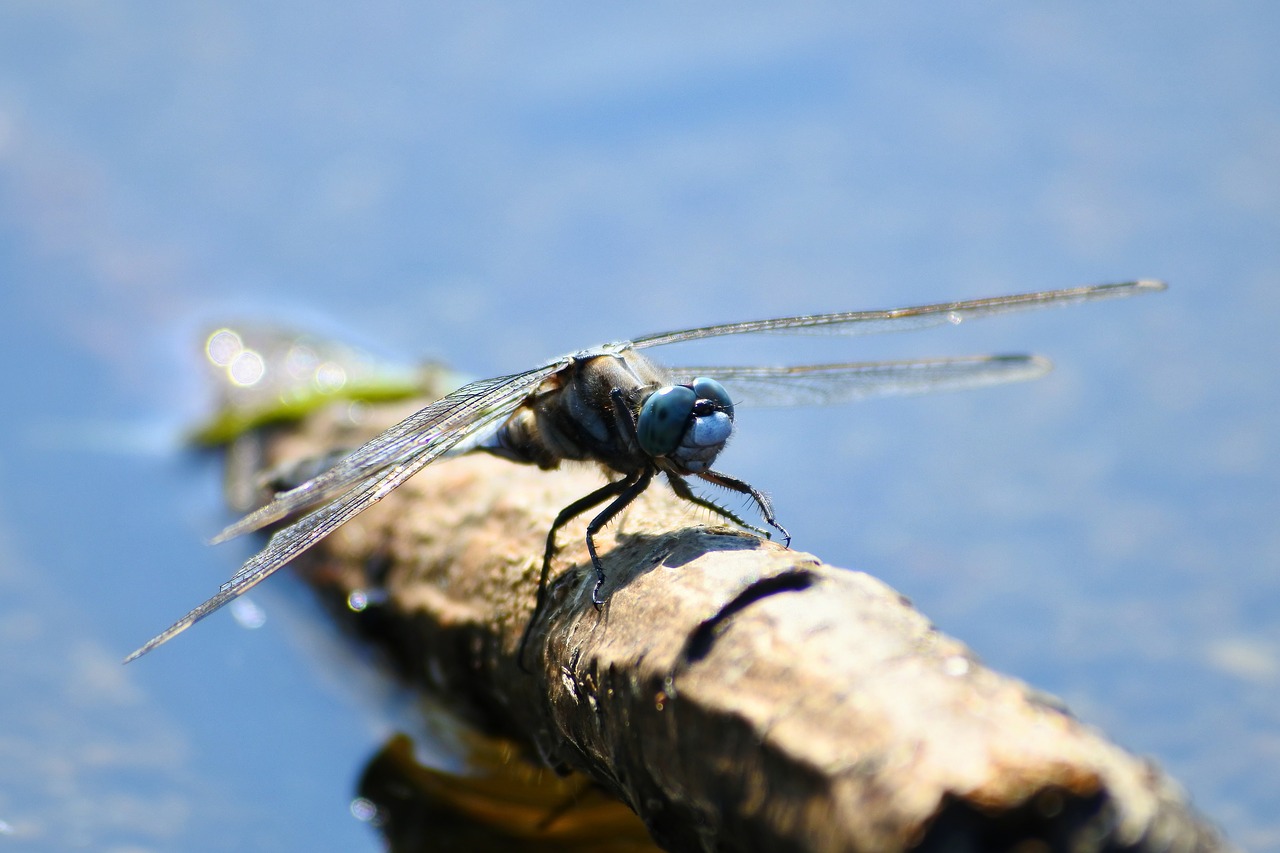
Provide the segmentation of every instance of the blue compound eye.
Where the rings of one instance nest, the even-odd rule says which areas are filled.
[[[706,377],[696,377],[692,383],[692,387],[697,399],[709,400],[716,404],[718,409],[725,412],[732,419],[734,411],[732,402],[724,386],[714,379]]]
[[[654,457],[666,456],[677,448],[688,426],[698,395],[694,390],[684,386],[664,386],[651,394],[642,406],[637,423],[637,438],[642,450]]]

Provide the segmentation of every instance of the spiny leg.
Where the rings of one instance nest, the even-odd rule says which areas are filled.
[[[747,522],[734,512],[710,499],[696,494],[682,477],[674,475],[668,475],[668,482],[674,493],[680,498],[710,511],[741,527],[766,537],[770,534],[765,530]]]
[[[560,511],[550,528],[547,536],[539,581],[536,593],[535,607],[522,635],[518,650],[518,660],[522,669],[528,671],[524,664],[526,647],[533,628],[541,614],[546,602],[546,590],[552,560],[557,550],[556,543],[556,536],[560,528],[584,512],[624,492],[633,485],[637,475],[632,474],[617,481],[611,482],[575,501]],[[591,552],[594,565],[595,555],[589,534],[588,545]]]
[[[756,504],[766,523],[777,530],[783,537],[785,546],[789,547],[791,539],[790,533],[776,521],[772,505],[767,496],[744,481],[718,472],[708,470],[696,473],[698,476],[707,481],[750,496]]]
[[[560,528],[578,516],[606,501],[624,494],[635,485],[639,478],[639,474],[631,474],[617,481],[613,481],[570,504],[559,513],[548,532],[538,590],[537,601],[539,609],[545,599],[546,587],[552,560],[557,552],[556,537]],[[601,573],[592,541],[592,528],[588,525],[587,542],[593,565],[596,569],[597,575]]]
[[[617,498],[588,524],[586,531],[586,543],[597,578],[592,594],[592,602],[598,610],[603,606],[604,601],[600,596],[600,591],[605,581],[603,566],[595,548],[594,537],[613,517],[638,497],[650,484],[655,470],[647,467],[639,475]]]

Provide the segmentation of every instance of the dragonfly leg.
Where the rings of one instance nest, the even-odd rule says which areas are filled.
[[[597,554],[593,538],[609,521],[647,489],[652,480],[654,469],[646,468],[638,476],[631,475],[619,482],[628,484],[615,500],[589,523],[586,530],[586,543],[597,578],[592,594],[592,602],[599,609],[605,604],[600,594],[605,578],[602,562]]]
[[[734,512],[710,499],[696,494],[692,490],[683,478],[673,475],[668,477],[668,481],[674,493],[680,498],[710,511],[741,527],[765,537],[770,537],[768,531],[747,522]]]
[[[518,660],[522,669],[529,671],[525,665],[525,652],[532,629],[541,614],[546,602],[546,593],[551,563],[557,551],[556,538],[559,529],[578,516],[606,501],[615,498],[624,493],[633,485],[639,475],[630,475],[619,480],[613,481],[577,500],[561,510],[548,531],[539,582],[537,589],[534,610],[522,635],[518,650]],[[598,578],[602,575],[591,538],[588,533],[587,543]]]
[[[785,546],[789,547],[791,538],[787,530],[777,522],[772,505],[767,496],[744,481],[718,472],[708,470],[696,473],[699,477],[707,481],[750,496],[757,506],[766,523],[778,531],[782,536]]]

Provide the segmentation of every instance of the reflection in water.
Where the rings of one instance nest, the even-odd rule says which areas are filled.
[[[375,826],[395,853],[426,850],[507,851],[658,851],[637,816],[579,774],[560,776],[521,757],[509,743],[470,736],[469,774],[454,774],[422,765],[415,756],[411,739],[398,733],[368,762],[352,805],[353,814]]]

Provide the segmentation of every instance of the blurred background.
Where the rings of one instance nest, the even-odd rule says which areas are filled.
[[[41,2],[0,5],[0,361],[6,378],[0,460],[0,849],[378,850],[379,840],[349,809],[362,766],[395,729],[414,727],[414,705],[335,632],[301,583],[285,572],[252,594],[259,620],[220,614],[141,662],[121,668],[123,655],[214,592],[256,546],[252,540],[209,549],[201,543],[225,524],[218,458],[185,450],[182,432],[208,409],[198,353],[207,325],[232,318],[274,319],[331,334],[399,360],[440,359],[475,377],[518,370],[570,349],[672,328],[785,314],[886,307],[1145,277],[1168,279],[1168,293],[901,336],[707,343],[660,355],[690,362],[789,362],[1029,351],[1050,355],[1058,369],[1035,384],[827,409],[743,411],[721,468],[770,491],[798,549],[884,578],[989,663],[1058,696],[1128,749],[1155,758],[1242,847],[1280,851],[1280,337],[1280,8],[1268,3],[845,4],[533,4]]]

